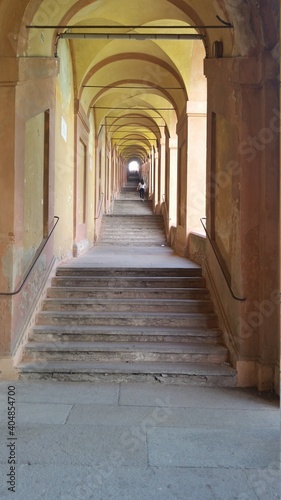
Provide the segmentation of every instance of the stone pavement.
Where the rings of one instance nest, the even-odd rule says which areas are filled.
[[[279,445],[280,429],[279,401],[272,395],[261,395],[252,390],[184,386],[159,383],[149,384],[134,383],[98,384],[83,382],[40,382],[6,381],[0,383],[0,417],[1,425],[0,462],[1,468],[0,499],[31,500],[110,500],[258,500],[271,500],[280,498],[280,449]],[[11,438],[8,427],[8,387],[15,385],[15,435]],[[9,475],[15,454],[16,459],[15,482],[15,493],[7,491]],[[10,417],[13,413],[13,404],[10,398]]]

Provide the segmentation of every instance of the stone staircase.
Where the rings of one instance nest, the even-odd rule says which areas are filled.
[[[235,371],[229,366],[227,349],[222,345],[222,339],[200,269],[158,269],[74,268],[60,267],[45,300],[42,311],[38,315],[36,324],[25,347],[23,360],[18,367],[20,378],[69,380],[118,381],[136,380],[140,381],[155,380],[166,382],[227,386],[235,386]]]
[[[20,379],[49,379],[79,381],[152,381],[220,386],[234,386],[236,382],[236,371],[228,364],[228,352],[222,343],[222,336],[200,268],[158,267],[84,267],[63,265],[59,267],[49,289],[41,311],[37,316],[36,323],[25,346],[22,360],[18,367]],[[118,232],[128,242],[126,234],[130,226],[124,205],[133,202],[126,191],[123,202],[115,204],[114,211],[124,211],[124,215],[107,216],[105,220],[119,220]],[[134,219],[134,231],[144,223],[143,230],[148,230],[148,218],[153,217],[149,202],[141,202],[136,198],[133,218],[140,217],[141,223]],[[161,240],[151,234],[151,241],[158,246]],[[150,210],[150,215],[145,214],[137,215],[137,210]],[[108,246],[108,235],[104,234],[103,244]]]
[[[148,200],[142,202],[136,189],[136,183],[131,182],[122,190],[120,199],[114,201],[114,212],[103,217],[100,237],[97,246],[108,246],[112,245],[123,246],[157,246],[166,245],[166,240],[164,222],[162,216],[153,214],[152,207],[152,202]]]

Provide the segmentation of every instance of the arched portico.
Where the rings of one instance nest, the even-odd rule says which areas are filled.
[[[221,1],[196,3],[196,13],[187,1],[164,0],[155,4],[143,0],[141,10],[129,2],[78,1],[24,0],[13,13],[11,2],[2,2],[0,17],[1,111],[1,192],[0,293],[13,293],[21,282],[38,248],[52,227],[54,214],[60,216],[59,228],[48,243],[26,288],[16,295],[2,295],[0,299],[2,368],[3,376],[9,371],[18,356],[48,280],[57,262],[85,251],[98,239],[102,214],[109,212],[126,180],[128,160],[135,155],[141,162],[149,184],[149,193],[157,213],[163,213],[168,237],[173,247],[179,254],[198,259],[204,245],[204,271],[213,296],[233,365],[237,368],[239,385],[256,385],[260,390],[279,386],[279,268],[279,137],[280,133],[279,94],[279,62],[276,48],[279,28],[279,6],[277,1],[253,2]],[[133,34],[134,38],[59,39],[58,34],[94,33],[88,26],[105,26],[108,34]],[[167,36],[179,32],[203,36],[203,40],[172,40]],[[201,217],[205,217],[209,240],[198,236]],[[159,38],[143,39],[152,32]],[[105,28],[99,28],[94,34],[101,34]]]

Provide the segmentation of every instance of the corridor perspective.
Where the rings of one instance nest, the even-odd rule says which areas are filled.
[[[0,442],[0,498],[38,499],[151,500],[271,500],[279,497],[280,435],[280,88],[280,1],[274,0],[0,0],[0,430],[5,439]],[[140,180],[145,182],[144,199],[138,188]]]
[[[154,216],[163,219],[165,235],[164,242],[178,255],[195,263],[201,268],[231,365],[236,373],[237,387],[255,387],[262,391],[280,391],[280,226],[279,152],[280,132],[279,94],[279,2],[275,0],[215,0],[211,2],[183,0],[137,0],[133,2],[108,0],[24,0],[14,9],[13,1],[3,0],[0,9],[1,99],[0,222],[1,228],[0,311],[1,378],[18,378],[17,368],[49,286],[58,266],[100,244],[105,220],[114,210],[130,175],[143,177],[147,187],[145,201],[150,202]]]

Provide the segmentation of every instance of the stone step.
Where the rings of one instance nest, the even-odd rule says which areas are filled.
[[[120,312],[131,311],[148,313],[151,312],[175,312],[183,313],[212,312],[212,303],[207,300],[202,301],[198,300],[175,300],[157,299],[152,302],[149,298],[141,299],[135,299],[131,298],[130,301],[119,299],[108,299],[104,300],[91,298],[74,299],[65,298],[61,299],[45,299],[42,308],[45,311],[83,311],[87,310],[94,311]]]
[[[57,276],[65,275],[70,276],[99,276],[108,279],[108,276],[135,277],[139,277],[140,269],[135,267],[133,268],[101,268],[79,267],[68,267],[64,265],[58,267],[56,271]],[[192,277],[196,276],[202,277],[202,270],[198,266],[193,268],[149,268],[141,269],[141,273],[142,277],[150,277],[154,278],[159,277],[162,279],[166,277]]]
[[[156,230],[161,229],[165,228],[163,220],[156,220],[152,217],[148,217],[146,221],[144,216],[138,217],[138,221],[134,218],[115,217],[111,216],[107,216],[103,219],[101,229],[109,228],[116,231],[120,230],[120,227],[126,227],[127,231],[140,230]]]
[[[153,236],[161,236],[165,229],[164,226],[162,227],[150,225],[148,226],[138,226],[136,227],[123,224],[119,226],[107,224],[101,227],[101,233],[105,235],[113,235],[117,237],[123,236],[128,238],[130,234],[139,237],[143,237],[147,239]],[[120,235],[120,231],[125,231],[127,232]]]
[[[127,240],[126,239],[120,240],[117,243],[116,239],[107,239],[105,238],[98,241],[97,240],[96,246],[100,247],[104,246],[105,247],[109,247],[111,246],[116,247],[117,244],[120,247],[134,247],[139,244],[139,246],[148,247],[155,247],[166,246],[166,242],[164,238],[161,240],[154,240],[156,239],[144,241],[141,238],[138,243],[138,241],[136,238]]]
[[[109,286],[107,287],[139,288],[139,287],[147,289],[154,288],[169,288],[173,287],[178,288],[201,288],[205,285],[205,281],[203,277],[193,276],[195,277],[168,277],[162,278],[158,276],[156,277],[111,276],[107,277],[98,276],[94,277],[88,276],[81,276],[77,275],[75,276],[57,276],[52,279],[52,286],[80,287],[102,287]]]
[[[101,287],[97,288],[91,287],[52,287],[47,290],[47,298],[72,298],[83,299],[81,298],[112,299],[116,298],[125,299],[132,299],[141,298],[157,300],[164,299],[168,297],[173,300],[193,299],[194,300],[208,300],[210,296],[208,290],[203,288],[177,289],[165,288],[167,289],[156,288],[152,289],[136,288],[117,288]]]
[[[139,238],[148,239],[152,239],[153,237],[158,238],[163,235],[164,231],[164,226],[163,228],[155,227],[137,227],[131,228],[127,227],[123,226],[111,228],[110,226],[103,226],[101,229],[101,237],[110,236],[121,239],[124,238],[129,239],[131,236]],[[127,232],[120,235],[120,230]]]
[[[137,194],[136,198],[135,196],[129,196],[126,198],[119,199],[114,201],[114,205],[113,210],[114,215],[118,215],[118,210],[125,211],[129,215],[139,211],[145,212],[148,215],[154,215],[153,210],[152,203],[151,201],[146,199],[142,202],[141,203],[140,198]]]
[[[35,325],[30,335],[30,340],[38,342],[58,341],[99,342],[160,342],[170,342],[185,343],[194,342],[208,344],[217,344],[221,342],[222,334],[220,330],[216,328],[210,329],[188,328],[166,328],[168,327],[153,328],[149,326],[141,327],[115,326],[99,325],[93,326],[60,324],[58,325]]]
[[[127,246],[134,247],[138,246],[147,247],[157,247],[166,246],[167,244],[165,238],[157,239],[156,238],[143,240],[142,238],[139,239],[131,237],[130,239],[123,238],[119,240],[116,240],[116,238],[108,237],[109,238],[103,237],[100,241],[96,243],[96,246],[112,246],[117,247],[115,246],[124,247],[129,247]]]
[[[128,238],[131,235],[148,239],[154,236],[161,236],[164,231],[165,227],[159,227],[159,225],[155,226],[151,225],[147,226],[130,227],[126,225],[120,225],[119,227],[108,225],[102,225],[101,231],[102,235],[113,235],[117,237],[123,236]],[[120,235],[120,230],[125,230],[126,234]]]
[[[150,208],[145,206],[145,202],[141,204],[140,204],[138,209],[129,207],[130,206],[124,207],[119,206],[121,207],[114,208],[114,214],[118,216],[119,215],[125,215],[140,216],[151,215],[151,210]]]
[[[222,363],[227,361],[228,350],[225,347],[211,344],[207,345],[200,343],[179,344],[168,342],[162,344],[155,342],[134,342],[72,342],[48,342],[42,343],[28,342],[24,349],[24,354],[23,361],[31,361],[34,359],[47,361],[51,360],[84,361],[96,361],[100,362],[115,361],[145,361],[182,362],[203,362]]]
[[[234,387],[236,384],[236,371],[226,363],[217,364],[213,363],[185,363],[151,362],[109,362],[105,363],[101,362],[65,361],[49,361],[47,362],[22,363],[18,365],[19,377],[22,380],[35,379],[46,379],[66,381],[124,382],[127,381],[155,381],[168,383],[209,386]]]
[[[117,230],[121,227],[125,225],[128,229],[132,230],[137,229],[161,228],[161,230],[164,226],[163,218],[159,219],[155,219],[155,218],[151,216],[147,217],[143,216],[139,217],[128,217],[120,216],[118,217],[109,215],[104,217],[102,223],[102,228],[108,227],[112,228],[112,230],[116,229]]]
[[[135,192],[137,193],[127,193],[126,196],[121,195],[120,198],[115,200],[114,203],[114,214],[115,212],[117,207],[127,207],[125,206],[137,207],[142,205],[145,206],[150,209],[151,213],[153,213],[153,208],[152,201],[150,200],[146,197],[142,203],[140,199],[139,193]]]
[[[138,215],[131,212],[127,214],[121,215],[116,215],[114,211],[112,214],[104,215],[103,220],[104,221],[127,221],[131,223],[132,222],[143,224],[144,223],[149,223],[153,221],[158,222],[163,222],[163,216],[150,213],[146,215],[140,214],[142,215]],[[138,205],[138,207],[142,207],[144,205],[140,204],[142,205]]]
[[[217,323],[217,317],[215,313],[195,313],[191,314],[171,313],[138,313],[126,312],[120,313],[114,312],[95,312],[75,311],[41,311],[36,318],[36,324],[54,325],[55,324],[82,325],[126,326],[144,327],[147,325],[157,327],[190,328],[188,327],[209,328],[216,327]]]

